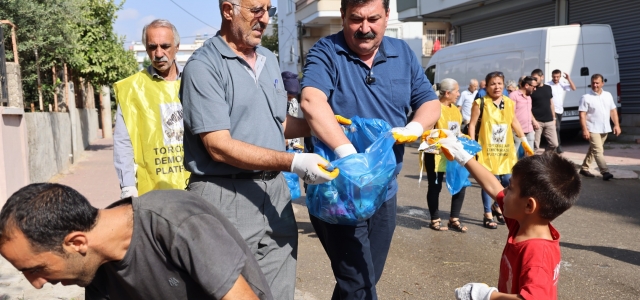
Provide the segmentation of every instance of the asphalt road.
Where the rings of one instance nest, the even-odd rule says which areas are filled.
[[[467,189],[465,202],[462,209],[461,220],[469,229],[466,234],[449,231],[437,232],[428,228],[429,216],[426,203],[427,182],[425,173],[421,186],[418,186],[417,148],[407,147],[404,160],[404,168],[399,177],[399,184],[397,225],[384,273],[377,287],[380,299],[452,299],[454,289],[469,282],[484,282],[493,286],[497,285],[500,257],[506,240],[507,230],[504,225],[493,231],[482,227],[482,206],[479,187],[475,183]],[[606,183],[600,179],[583,178],[583,187],[578,203],[552,223],[561,233],[562,264],[558,289],[559,299],[640,299],[640,180],[613,180]],[[329,299],[335,284],[328,259],[310,224],[303,197],[294,202],[299,229],[299,245],[297,283],[298,299]],[[441,217],[447,220],[450,206],[450,195],[444,187],[440,198]]]

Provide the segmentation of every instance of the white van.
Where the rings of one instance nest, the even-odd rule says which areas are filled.
[[[576,25],[558,26],[530,29],[481,39],[450,46],[437,51],[430,60],[425,72],[431,82],[438,82],[445,78],[453,78],[459,82],[461,91],[467,88],[469,80],[474,78],[480,81],[489,73],[495,71],[503,72],[506,80],[513,80],[517,82],[522,75],[530,75],[533,69],[543,69],[545,82],[551,81],[551,71],[558,69],[569,74],[576,87],[576,91],[566,93],[562,123],[562,129],[579,129],[578,105],[582,96],[590,91],[590,76],[596,73],[602,74],[605,82],[603,89],[611,93],[620,107],[620,84],[617,53],[610,25],[591,24],[589,25]]]

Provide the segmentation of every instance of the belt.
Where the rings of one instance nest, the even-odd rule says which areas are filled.
[[[224,175],[196,175],[192,174],[192,177],[195,177],[197,179],[205,180],[208,178],[219,178],[236,179],[253,180],[257,180],[268,181],[273,179],[277,177],[280,173],[280,171],[262,171],[258,172],[246,172],[234,174]]]

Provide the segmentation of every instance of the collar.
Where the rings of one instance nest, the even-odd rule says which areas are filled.
[[[518,90],[514,91],[520,94],[521,96],[527,98],[525,97],[529,97],[519,89]]]
[[[386,61],[390,57],[398,57],[399,55],[397,50],[390,42],[388,37],[383,37],[378,50],[374,59],[374,61]],[[344,31],[342,30],[336,34],[335,48],[337,53],[341,52],[353,59],[361,60],[355,52],[351,50],[346,42],[344,35]]]
[[[153,66],[154,65],[149,65],[146,70],[154,79],[166,80],[161,76]],[[181,67],[174,61],[175,66],[176,64],[178,74],[176,80],[180,80],[181,79],[182,71]]]
[[[597,94],[595,91],[591,90],[588,92],[592,95],[596,96],[600,96],[604,93],[604,89],[603,91],[602,89],[600,94]]]
[[[223,57],[228,58],[239,58],[239,56],[232,50],[227,42],[223,39],[222,38],[219,30],[214,37],[211,40],[215,47],[220,53]],[[261,52],[264,50],[260,47],[257,46],[253,48],[256,53],[256,55],[265,55]]]

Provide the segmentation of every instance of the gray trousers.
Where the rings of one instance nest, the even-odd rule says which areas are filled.
[[[222,212],[237,229],[250,248],[261,268],[270,286],[274,299],[293,300],[295,290],[298,235],[296,221],[292,207],[290,193],[284,176],[281,174],[269,181],[240,179],[214,178],[207,176],[206,180],[192,177],[187,189],[191,192],[195,193],[211,203]]]
[[[551,121],[549,122],[539,122],[540,127],[535,130],[535,145],[530,145],[535,147],[535,151],[540,148],[540,142],[543,134],[547,141],[547,150],[554,150],[557,148],[558,144],[556,129],[555,121]]]
[[[525,133],[525,137],[530,147],[534,147],[535,146],[534,141],[535,143],[535,133],[536,132],[532,131],[528,133]],[[521,139],[514,133],[514,148],[516,152],[516,154],[519,150],[521,143]]]

